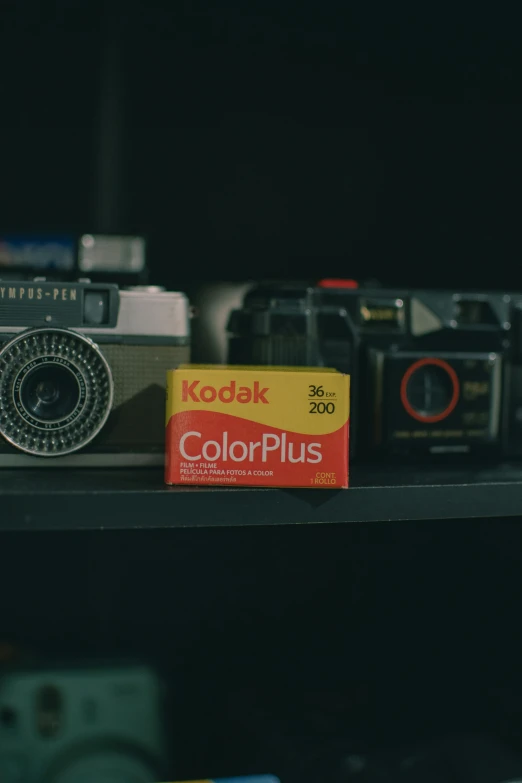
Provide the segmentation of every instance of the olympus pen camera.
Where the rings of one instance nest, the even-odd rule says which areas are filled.
[[[59,669],[7,672],[0,676],[0,780],[4,783],[152,783],[164,778],[166,764],[165,739],[162,727],[163,695],[161,684],[154,672],[145,666],[122,666],[113,668]]]
[[[505,294],[365,289],[337,281],[324,281],[323,286],[311,287],[293,285],[259,286],[247,293],[242,308],[232,312],[229,323],[229,362],[236,364],[299,365],[332,367],[351,375],[351,448],[358,456],[394,453],[407,455],[465,453],[490,456],[522,455],[522,294]]]
[[[31,282],[0,282],[0,435],[0,466],[59,464],[85,466],[161,464],[163,460],[165,371],[189,360],[189,305],[184,294],[151,287],[137,287],[123,291],[113,284],[94,284],[84,280],[74,283],[51,283],[36,279]]]

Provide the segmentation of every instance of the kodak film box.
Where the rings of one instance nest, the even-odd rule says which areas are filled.
[[[256,367],[183,365],[167,374],[166,443],[166,484],[336,488],[348,487],[349,377],[334,370],[312,368]]]

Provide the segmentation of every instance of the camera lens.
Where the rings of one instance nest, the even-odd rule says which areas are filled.
[[[450,378],[442,369],[434,367],[428,367],[423,369],[419,369],[411,379],[408,388],[408,398],[413,408],[426,416],[435,415],[439,414],[446,409],[451,399],[453,390]]]
[[[30,371],[24,379],[20,391],[20,395],[23,406],[34,418],[44,422],[60,420],[69,416],[77,406],[80,399],[80,386],[74,374],[67,368],[48,363],[44,363]]]
[[[459,381],[454,369],[444,360],[432,357],[427,357],[414,362],[405,373],[402,380],[400,393],[402,402],[406,411],[410,416],[418,421],[426,423],[434,423],[444,420],[454,409],[459,399]]]
[[[106,421],[112,407],[113,385],[110,369],[101,351],[89,338],[67,329],[35,329],[20,334],[4,346],[0,352],[0,433],[14,446],[30,454],[41,456],[58,456],[72,453],[84,447],[99,433]]]
[[[53,783],[147,783],[151,781],[158,780],[159,776],[147,759],[136,754],[137,748],[131,745],[125,745],[112,747],[107,742],[105,747],[98,748],[92,745],[85,750],[83,754],[76,757],[72,755],[63,759],[62,763],[51,769]]]

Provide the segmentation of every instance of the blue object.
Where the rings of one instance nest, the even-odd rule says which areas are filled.
[[[280,783],[279,779],[270,775],[264,775],[260,776],[254,776],[238,777],[223,779],[192,781],[193,782],[187,781],[184,783]]]
[[[77,242],[71,235],[48,236],[32,235],[10,235],[0,234],[0,269],[28,269],[42,272],[55,270],[62,271],[73,270],[75,263]]]
[[[279,779],[273,776],[268,776],[250,776],[237,778],[220,779],[213,782],[215,783],[280,783]]]

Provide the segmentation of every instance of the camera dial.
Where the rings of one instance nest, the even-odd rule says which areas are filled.
[[[40,456],[59,456],[72,453],[86,446],[101,431],[112,408],[113,384],[110,368],[99,348],[88,337],[66,329],[33,329],[20,334],[4,345],[0,352],[0,432],[13,446],[29,454]]]

